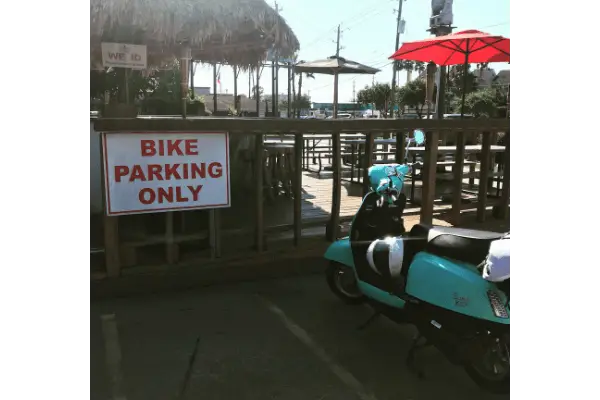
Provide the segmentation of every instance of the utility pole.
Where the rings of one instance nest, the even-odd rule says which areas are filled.
[[[334,75],[334,99],[333,118],[337,120],[338,108],[338,92],[339,76],[337,72],[335,72]],[[340,31],[340,26],[339,24],[337,29],[336,52],[336,57],[339,57],[340,47],[340,37],[341,29]]]
[[[336,57],[339,57],[340,47],[340,25],[338,25],[337,32],[336,49]]]
[[[392,115],[392,119],[394,117],[395,101],[395,94],[397,71],[397,62],[398,61],[394,60],[393,65],[393,74],[391,86],[391,97],[390,106]],[[401,23],[402,19],[401,19],[403,0],[399,0],[398,8],[397,21],[397,29],[395,45],[394,52],[398,50],[400,41],[401,29]]]

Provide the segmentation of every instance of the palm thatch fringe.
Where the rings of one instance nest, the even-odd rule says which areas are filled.
[[[282,17],[277,14],[264,0],[90,0],[91,18],[90,22],[92,58],[93,64],[101,59],[100,42],[116,42],[147,45],[149,64],[156,65],[170,61],[180,54],[181,46],[190,46],[193,59],[208,63],[221,63],[241,65],[254,65],[265,58],[266,49],[275,48],[282,57],[289,57],[299,50],[298,39]]]

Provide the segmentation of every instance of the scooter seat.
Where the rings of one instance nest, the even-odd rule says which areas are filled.
[[[504,235],[503,233],[447,227],[435,226],[431,226],[423,224],[417,224],[411,231],[411,236],[424,236],[428,239],[424,250],[432,254],[476,265],[480,264],[487,257],[491,242],[500,238]]]

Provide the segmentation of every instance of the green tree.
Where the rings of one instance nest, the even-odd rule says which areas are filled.
[[[466,95],[465,102],[465,113],[471,114],[477,118],[483,117],[492,118],[496,116],[498,105],[496,89],[490,88],[486,88],[484,89],[475,91]],[[455,105],[455,112],[460,113],[461,104]]]
[[[303,97],[302,95],[302,91],[303,75],[304,75],[309,79],[315,79],[314,74],[312,73],[300,73],[298,84],[298,91],[295,99],[299,99]],[[298,117],[300,117],[300,113],[301,109],[296,107],[295,111]],[[301,61],[302,63],[305,61]]]
[[[262,86],[258,86],[254,85],[252,89],[252,99],[256,99],[258,95],[259,100],[261,98],[262,98],[264,92],[264,88]]]
[[[363,89],[359,90],[356,96],[356,99],[359,104],[368,105],[374,103],[374,99],[372,87],[366,86]]]
[[[401,107],[405,106],[415,109],[417,114],[421,117],[423,109],[426,104],[426,81],[417,78],[416,80],[409,82],[399,89],[397,93],[397,102]],[[434,88],[434,99],[435,97],[435,92],[436,88]]]
[[[458,97],[462,96],[463,89],[464,83],[465,69],[463,65],[458,65],[451,68],[448,74],[448,84],[447,91],[452,93],[452,95]],[[467,69],[466,72],[467,76],[466,83],[466,94],[476,91],[478,87],[478,77],[474,73],[470,71],[470,65],[467,65]]]
[[[373,93],[372,94],[374,103],[377,110],[384,112],[385,117],[387,117],[387,109],[391,96],[391,86],[387,83],[376,83],[372,88]]]
[[[426,71],[426,64],[423,62],[419,61],[415,61],[413,66],[413,70],[420,74]]]
[[[406,82],[410,81],[411,74],[414,69],[414,62],[410,60],[399,60],[401,61],[397,61],[397,69],[400,71],[406,71],[407,77]]]
[[[149,76],[145,76],[139,71],[129,71],[127,76],[124,68],[109,68],[102,71],[90,71],[90,99],[103,99],[106,91],[108,91],[112,100],[118,99],[123,102],[130,101],[144,97],[155,90],[157,85],[157,81],[155,77]],[[125,84],[126,78],[129,91],[129,99],[125,99]]]
[[[310,99],[307,95],[303,95],[293,100],[292,99],[291,109],[300,110],[306,109],[310,109],[311,107],[311,103]],[[288,104],[288,103],[287,99],[282,99],[279,103],[279,109],[282,110],[287,110]]]
[[[370,104],[373,105],[374,109],[384,112],[387,111],[387,106],[390,100],[391,94],[391,86],[387,83],[377,83],[372,86],[366,86],[357,93],[357,103],[366,105]]]

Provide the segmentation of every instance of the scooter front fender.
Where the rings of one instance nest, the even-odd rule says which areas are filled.
[[[330,245],[325,253],[324,257],[329,260],[337,262],[347,266],[353,268],[355,267],[353,257],[352,250],[350,242],[349,237],[344,238],[340,239]]]

